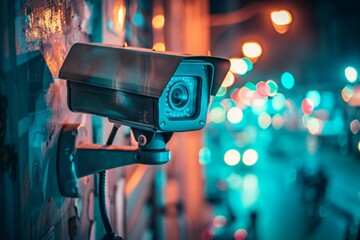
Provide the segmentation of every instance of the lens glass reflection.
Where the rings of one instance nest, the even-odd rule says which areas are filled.
[[[198,96],[198,81],[197,77],[187,76],[173,76],[170,81],[166,89],[167,93],[166,98],[165,112],[166,116],[170,119],[175,119],[190,118],[195,116],[197,108],[196,107],[196,100]]]

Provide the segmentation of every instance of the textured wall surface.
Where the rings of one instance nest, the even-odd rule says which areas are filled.
[[[69,199],[61,196],[58,189],[56,174],[56,161],[57,138],[62,123],[84,123],[88,128],[88,138],[91,138],[90,118],[84,115],[72,113],[66,107],[66,82],[56,78],[62,63],[69,49],[73,43],[80,41],[88,41],[89,8],[87,3],[81,0],[73,1],[42,1],[30,0],[28,1],[5,1],[5,10],[3,18],[7,20],[6,30],[2,34],[4,42],[2,47],[4,51],[0,90],[4,100],[3,111],[8,120],[5,130],[5,142],[14,148],[15,155],[4,154],[1,159],[2,163],[8,162],[11,164],[4,164],[3,173],[0,178],[1,194],[4,198],[1,203],[2,213],[1,233],[11,239],[34,239],[49,238],[64,239],[73,238],[80,235],[86,239],[91,230],[91,223],[94,217],[93,205],[88,204],[94,191],[93,177],[82,178],[80,186],[84,193],[80,199]],[[10,11],[15,9],[15,15]],[[13,164],[13,168],[7,166]]]
[[[96,174],[79,179],[80,198],[66,198],[61,196],[58,185],[56,160],[59,134],[63,123],[84,123],[87,133],[86,142],[103,143],[111,127],[104,118],[94,117],[89,115],[70,112],[67,106],[67,97],[66,82],[58,78],[58,73],[69,50],[74,43],[96,41],[121,45],[124,41],[124,28],[115,30],[108,24],[114,21],[124,21],[125,16],[109,14],[109,12],[125,12],[125,1],[101,0],[88,1],[82,0],[5,0],[0,12],[1,17],[0,50],[1,54],[0,71],[0,182],[0,238],[9,239],[100,239],[104,233],[104,227],[100,217],[98,199],[98,178]],[[139,166],[129,166],[108,171],[106,198],[109,216],[115,232],[129,239],[141,239],[149,228],[156,229],[153,212],[154,208],[153,180],[157,167]],[[122,145],[131,144],[129,129],[119,130],[115,143]],[[137,1],[131,1],[131,6],[137,6]],[[148,6],[151,11],[151,2]]]
[[[58,134],[63,123],[83,123],[87,130],[87,141],[103,142],[110,130],[106,119],[70,112],[67,107],[66,81],[58,79],[58,72],[70,48],[74,43],[94,41],[122,45],[125,39],[129,45],[151,48],[154,44],[151,22],[154,6],[166,6],[165,0],[151,1],[143,0],[4,0],[0,9],[0,51],[1,55],[0,72],[0,238],[9,239],[100,239],[105,231],[99,213],[97,175],[80,178],[80,197],[76,199],[62,197],[58,188],[56,162]],[[107,186],[107,203],[110,220],[115,231],[127,239],[164,239],[167,231],[172,239],[180,239],[187,234],[184,220],[165,219],[164,210],[166,176],[164,167],[137,165],[108,171]],[[183,196],[190,196],[187,211],[188,215],[195,216],[201,211],[195,193],[200,190],[201,179],[196,175],[199,169],[196,163],[198,148],[190,152],[186,147],[188,161],[183,159],[187,137],[200,144],[200,133],[188,135],[180,134],[180,141],[172,141],[173,164],[167,166],[167,172],[173,170],[174,181],[180,181],[186,187],[179,187],[175,184],[172,192],[175,192],[174,202],[185,200]],[[207,19],[202,17],[202,26],[193,23],[191,18],[184,22],[182,18],[184,12],[191,17],[200,13],[191,10],[195,7],[203,12],[206,1],[201,0],[203,5],[196,4],[192,1],[170,1],[169,22],[166,27],[173,30],[168,42],[169,50],[194,53],[207,53],[207,44],[193,45],[208,36],[200,33],[194,37],[193,30],[206,26]],[[123,128],[118,135],[115,143],[119,145],[131,145],[129,128]],[[114,31],[113,22],[121,20],[126,22],[126,28],[123,23],[118,31]],[[183,26],[194,26],[192,30],[182,33]],[[196,230],[201,228],[196,223],[190,227]],[[186,4],[192,5],[184,10]]]

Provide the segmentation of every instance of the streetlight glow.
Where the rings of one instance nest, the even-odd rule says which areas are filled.
[[[289,29],[292,21],[292,15],[286,10],[282,10],[278,11],[275,11],[271,12],[271,18],[274,29],[279,33],[282,34],[286,33]]]
[[[230,69],[231,72],[236,73],[242,75],[246,74],[248,70],[248,64],[241,58],[231,58],[229,59],[231,64]]]
[[[242,48],[243,54],[251,60],[256,59],[261,56],[262,52],[262,48],[259,43],[255,42],[247,42],[243,44]]]
[[[286,10],[281,10],[279,11],[275,11],[271,12],[271,19],[274,24],[279,25],[287,25],[291,23],[292,21],[292,15]]]

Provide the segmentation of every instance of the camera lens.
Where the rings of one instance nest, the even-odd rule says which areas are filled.
[[[198,88],[198,78],[191,76],[173,76],[167,86],[166,91],[163,96],[165,110],[165,114],[168,119],[177,120],[191,118],[195,116],[197,110],[197,106],[196,106],[199,95],[197,92]]]
[[[181,108],[185,106],[189,99],[189,93],[187,88],[183,83],[179,82],[176,82],[171,88],[169,94],[169,103],[172,108],[176,110],[181,110]]]

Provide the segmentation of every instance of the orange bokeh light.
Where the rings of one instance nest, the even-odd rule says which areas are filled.
[[[164,27],[165,21],[164,15],[160,14],[155,16],[154,16],[152,20],[152,25],[155,29],[159,29]]]
[[[262,48],[260,44],[256,42],[245,42],[242,47],[243,54],[253,62],[255,61],[261,56],[262,52]]]
[[[121,1],[118,5],[113,8],[113,17],[114,27],[117,32],[120,32],[124,30],[125,26],[126,6],[125,8],[125,6]]]
[[[229,87],[233,85],[234,84],[235,78],[233,74],[234,73],[232,73],[229,71],[226,76],[221,86],[224,87]]]
[[[153,49],[157,51],[165,51],[166,50],[165,45],[163,42],[158,42],[153,45]]]
[[[290,25],[292,21],[292,16],[289,11],[285,10],[281,10],[279,11],[275,11],[271,12],[271,18],[274,29],[279,33],[282,34],[288,31],[290,27]]]

